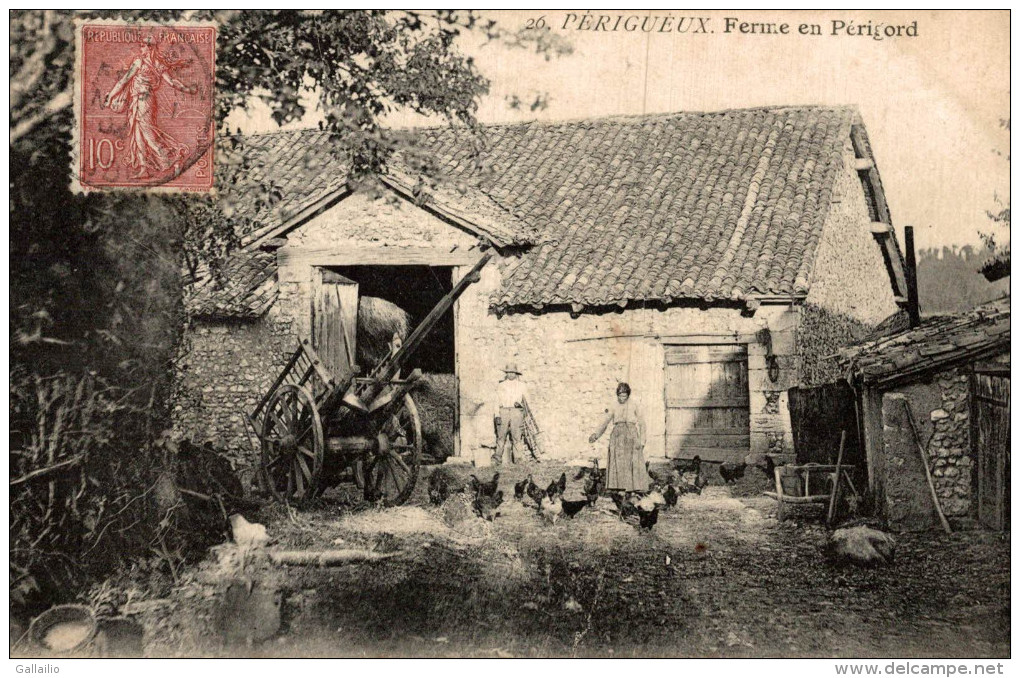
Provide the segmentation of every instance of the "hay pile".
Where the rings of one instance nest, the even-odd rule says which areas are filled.
[[[359,299],[356,356],[357,364],[365,371],[370,370],[388,354],[393,336],[397,334],[402,340],[406,339],[410,330],[410,315],[392,302],[377,297],[363,296]]]
[[[454,453],[454,425],[456,401],[456,377],[452,374],[424,374],[413,394],[422,423],[422,432],[425,445],[425,454],[433,458],[434,462],[442,462]]]

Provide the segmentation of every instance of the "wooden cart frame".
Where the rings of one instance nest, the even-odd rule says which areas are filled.
[[[409,358],[468,286],[479,279],[480,272],[493,255],[487,252],[452,288],[403,342],[394,341],[387,355],[364,377],[357,376],[356,369],[346,379],[331,372],[315,351],[309,339],[302,340],[267,393],[245,418],[259,439],[260,471],[266,489],[279,501],[301,502],[312,498],[339,477],[349,475],[363,488],[365,499],[391,505],[404,504],[415,487],[423,454],[421,420],[411,392],[421,375],[418,369],[404,378],[399,377]]]

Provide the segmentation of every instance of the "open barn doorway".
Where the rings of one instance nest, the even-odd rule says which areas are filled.
[[[448,266],[402,265],[331,266],[328,270],[357,284],[359,300],[357,332],[357,361],[363,374],[369,372],[385,355],[394,330],[399,330],[406,336],[418,326],[453,286],[453,268]],[[421,368],[423,376],[420,386],[412,393],[421,416],[426,455],[436,461],[441,461],[454,454],[455,429],[457,418],[458,391],[455,370],[455,331],[454,314],[452,310],[442,316],[406,365],[404,375]]]

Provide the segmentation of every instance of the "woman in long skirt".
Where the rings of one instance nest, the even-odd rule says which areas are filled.
[[[611,408],[607,410],[607,415],[599,430],[589,438],[589,442],[594,443],[601,437],[612,422],[612,426],[610,438],[607,471],[607,489],[611,491],[647,492],[649,488],[649,477],[646,470],[643,454],[645,439],[645,426],[641,412],[634,401],[630,399],[631,389],[627,383],[619,383],[616,392],[616,401]]]

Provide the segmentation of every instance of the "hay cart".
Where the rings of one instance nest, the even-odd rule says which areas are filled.
[[[462,277],[403,342],[394,341],[387,355],[363,378],[354,365],[346,377],[333,373],[315,352],[309,339],[303,339],[270,389],[246,419],[260,440],[260,470],[265,487],[277,500],[301,503],[343,479],[354,479],[368,501],[381,501],[388,505],[400,505],[408,499],[416,484],[423,453],[421,421],[411,391],[421,374],[419,369],[401,379],[401,372],[412,354],[469,285],[478,280],[481,271],[492,255],[487,253]]]

